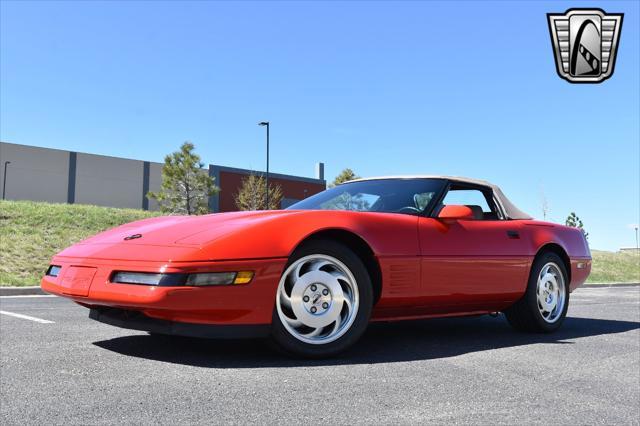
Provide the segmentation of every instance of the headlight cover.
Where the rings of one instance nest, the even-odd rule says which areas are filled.
[[[247,284],[251,281],[254,275],[253,271],[225,272],[214,272],[189,274],[181,273],[156,273],[117,271],[112,274],[111,283],[159,286],[191,286],[195,287],[228,285]]]
[[[183,285],[186,278],[186,274],[169,274],[155,273],[133,272],[119,271],[121,272],[114,272],[110,281],[114,283],[162,286],[178,286]]]

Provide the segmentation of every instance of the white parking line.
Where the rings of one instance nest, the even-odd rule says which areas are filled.
[[[0,299],[9,298],[37,298],[58,297],[54,295],[45,294],[47,295],[14,295],[0,296]]]
[[[26,315],[0,310],[0,314],[4,314],[5,315],[28,320],[44,324],[50,324],[55,322],[47,320],[46,320]]]

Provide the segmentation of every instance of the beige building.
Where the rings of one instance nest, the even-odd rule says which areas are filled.
[[[77,203],[126,208],[151,209],[157,207],[143,196],[147,191],[159,189],[161,179],[160,175],[162,164],[154,163],[153,171],[158,175],[151,179],[151,163],[149,162],[45,148],[0,142],[0,186],[4,188],[4,198],[11,200],[27,200],[66,203]],[[6,162],[6,183],[4,170]]]
[[[9,143],[0,142],[0,186],[6,199],[88,204],[113,207],[154,210],[158,208],[156,201],[147,199],[146,193],[160,189],[162,179],[161,172],[163,164],[159,163]],[[285,193],[286,201],[290,203],[326,188],[322,163],[318,163],[316,178],[309,178],[271,173],[270,177],[282,185]],[[202,171],[217,179],[215,183],[221,187],[221,191],[209,200],[211,211],[225,210],[225,201],[237,188],[239,179],[233,179],[234,175],[242,176],[258,172],[215,165],[210,166]]]

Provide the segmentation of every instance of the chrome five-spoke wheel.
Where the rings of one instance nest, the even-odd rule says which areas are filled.
[[[565,299],[565,283],[563,275],[558,266],[553,262],[549,262],[544,265],[541,270],[538,277],[536,291],[538,308],[543,319],[549,323],[553,323],[559,319],[564,309]]]
[[[285,271],[279,283],[276,299],[277,313],[286,331],[297,340],[309,344],[321,345],[335,341],[347,332],[355,320],[359,307],[359,295],[357,283],[353,274],[346,265],[334,257],[323,254],[313,254],[296,259]]]

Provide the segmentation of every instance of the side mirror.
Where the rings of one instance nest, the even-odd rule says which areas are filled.
[[[473,211],[469,207],[462,205],[445,205],[440,211],[438,215],[438,219],[457,220],[473,220],[474,216]]]

